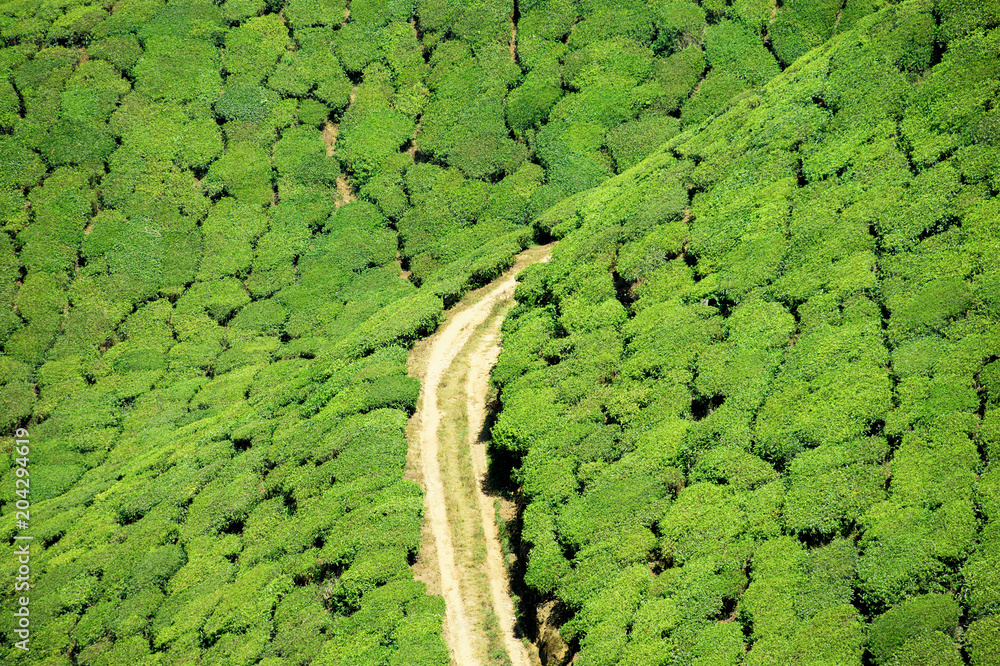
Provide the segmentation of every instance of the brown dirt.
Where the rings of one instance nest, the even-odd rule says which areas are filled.
[[[557,621],[554,617],[555,601],[549,601],[537,606],[536,613],[539,627],[538,644],[538,650],[547,666],[561,666],[569,663],[574,656],[569,647],[560,634]]]
[[[337,208],[350,202],[354,201],[356,197],[352,189],[348,183],[345,175],[341,175],[336,179],[337,198],[335,205]]]
[[[468,431],[468,441],[474,478],[479,489],[478,500],[481,521],[486,540],[490,593],[494,610],[502,633],[507,652],[513,666],[529,666],[528,656],[523,643],[514,636],[515,610],[509,591],[506,562],[503,555],[494,518],[495,508],[493,501],[481,490],[486,477],[488,462],[486,447],[487,441],[480,436],[486,417],[486,407],[490,372],[500,355],[500,318],[495,318],[481,339],[477,351],[471,355],[466,384]]]
[[[494,518],[494,498],[485,493],[482,482],[487,468],[486,442],[479,438],[486,415],[489,373],[500,351],[499,332],[502,316],[513,303],[516,274],[526,266],[547,259],[551,246],[533,248],[518,255],[515,266],[495,282],[471,293],[451,311],[437,333],[416,345],[410,357],[410,372],[422,380],[422,395],[408,431],[410,442],[410,464],[425,490],[425,527],[420,559],[415,567],[415,575],[444,597],[446,605],[445,637],[456,665],[473,666],[488,663],[485,652],[489,642],[490,621],[484,618],[492,613],[502,639],[502,645],[512,666],[529,666],[534,662],[523,642],[514,635],[514,608],[504,559]],[[475,500],[470,508],[461,486],[474,488]],[[467,525],[461,508],[470,509],[477,525]],[[459,447],[445,439],[460,431]],[[455,476],[464,477],[465,484],[454,483]],[[484,543],[469,543],[469,538],[477,538]],[[455,395],[463,395],[465,400],[454,400]],[[485,576],[486,584],[477,584]]]
[[[512,10],[510,19],[511,29],[511,37],[509,45],[510,54],[512,62],[516,62],[517,58],[516,45],[517,29],[517,25],[514,21],[514,14]]]
[[[411,271],[405,270],[403,267],[403,262],[402,257],[398,252],[395,260],[399,268],[400,272],[400,278],[405,280],[409,280],[412,274]]]
[[[332,123],[328,121],[323,125],[322,138],[327,147],[326,156],[332,156],[335,151],[336,142],[339,134],[339,123]]]
[[[338,208],[352,201],[356,200],[356,195],[347,180],[346,175],[342,175],[337,178],[336,183],[337,197],[335,205]],[[327,147],[327,156],[332,156],[335,152],[336,144],[339,134],[339,123],[326,122],[323,128],[322,137]],[[354,103],[356,97],[357,85],[354,85],[350,94],[348,108]]]

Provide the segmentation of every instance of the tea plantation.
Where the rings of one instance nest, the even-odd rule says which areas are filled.
[[[1000,660],[1000,272],[995,259],[1000,248],[1000,116],[995,97],[1000,86],[1000,5],[915,1],[887,7],[799,59],[762,89],[742,94],[705,124],[682,133],[634,169],[559,204],[538,218],[539,228],[561,239],[550,263],[530,268],[516,295],[520,303],[505,323],[504,351],[493,373],[504,406],[492,431],[495,442],[515,454],[524,497],[523,538],[530,548],[525,581],[540,599],[554,598],[563,608],[562,637],[581,650],[579,663],[644,665],[933,664],[999,664]]]
[[[406,426],[421,386],[406,373],[407,347],[436,328],[446,307],[511,266],[514,254],[536,241],[561,238],[552,262],[526,273],[493,376],[502,405],[493,433],[496,445],[516,461],[530,602],[558,602],[562,636],[583,664],[957,664],[1000,665],[1000,271],[1000,153],[1000,5],[994,0],[262,0],[16,0],[0,6],[0,423],[10,456],[0,484],[0,663],[75,666],[135,664],[444,665],[451,660],[441,632],[445,605],[412,576],[421,538],[423,491],[406,477]],[[18,494],[15,432],[30,431],[30,491]],[[18,535],[31,535],[31,589],[16,592]],[[16,646],[20,596],[30,596],[30,652]],[[18,527],[17,503],[30,499],[29,528]]]

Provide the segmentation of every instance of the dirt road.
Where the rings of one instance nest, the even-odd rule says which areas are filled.
[[[529,264],[548,259],[550,246],[532,248],[520,254],[513,268],[495,282],[471,293],[452,310],[437,333],[415,346],[410,358],[410,372],[422,380],[422,396],[410,427],[411,462],[425,488],[425,526],[421,560],[415,574],[428,583],[430,590],[442,594],[446,603],[445,635],[455,663],[461,666],[480,666],[508,663],[514,666],[531,666],[534,662],[523,642],[514,635],[514,605],[510,595],[506,565],[495,522],[495,498],[485,493],[483,483],[487,468],[486,443],[479,438],[485,421],[490,371],[499,354],[500,325],[508,308],[512,305],[516,274]]]

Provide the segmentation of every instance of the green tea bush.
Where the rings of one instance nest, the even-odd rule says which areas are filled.
[[[268,219],[259,208],[238,203],[232,197],[224,197],[217,202],[208,216],[202,224],[202,230],[204,237],[204,253],[199,266],[198,278],[202,280],[215,279],[227,276],[244,277],[249,270],[254,255],[252,243],[268,229]]]
[[[274,107],[278,104],[279,96],[272,91],[257,85],[249,84],[242,84],[228,87],[215,104],[216,113],[227,121],[246,121],[254,123],[262,123],[270,118]]]
[[[838,3],[827,0],[797,0],[784,4],[781,11],[769,28],[775,54],[786,65],[790,64],[809,50],[823,43],[831,36],[841,8]]]
[[[888,453],[884,442],[872,441],[838,445],[825,445],[799,454],[792,462],[790,470],[791,487],[786,498],[785,515],[786,524],[796,531],[828,534],[835,533],[855,522],[870,508],[885,498],[885,473],[880,465]]]
[[[656,38],[652,46],[658,51],[665,52],[683,51],[691,46],[702,43],[704,31],[707,27],[705,9],[697,3],[686,0],[673,0],[658,4],[655,17],[656,27]]]
[[[571,32],[567,41],[571,47],[580,48],[600,40],[621,37],[649,44],[655,31],[653,13],[644,2],[630,0],[613,6],[595,3],[587,8],[583,18]]]
[[[989,1],[977,4],[973,4],[956,0],[948,0],[936,6],[941,19],[943,36],[949,39],[960,37],[978,28],[985,28],[994,27],[1000,24],[1000,7],[995,2]]]
[[[90,188],[88,174],[75,169],[63,168],[50,175],[42,186],[34,188],[29,196],[35,221],[17,236],[22,245],[21,262],[26,268],[50,272],[69,272],[76,262],[76,257],[84,236],[84,230],[93,212],[96,196]]]
[[[385,171],[393,171],[392,162],[399,149],[408,142],[415,129],[413,121],[401,112],[386,107],[362,111],[353,106],[345,115],[341,122],[339,144],[337,154],[341,162],[361,186]]]
[[[957,602],[946,593],[914,597],[888,611],[874,620],[869,633],[869,644],[872,654],[879,663],[889,663],[893,656],[908,642],[918,636],[935,632],[949,634],[954,632],[958,624],[960,609]]]
[[[177,313],[192,314],[204,311],[221,323],[226,321],[233,313],[249,303],[250,297],[241,283],[234,278],[224,278],[218,281],[205,281],[192,286],[177,302],[176,309]]]
[[[346,4],[343,0],[323,0],[319,2],[314,2],[310,0],[290,0],[285,8],[285,12],[292,26],[297,32],[310,26],[325,25],[340,25],[344,20]]]
[[[617,172],[621,172],[635,165],[679,132],[679,121],[668,116],[648,116],[637,120],[627,122],[609,131],[606,141],[614,159]]]
[[[773,57],[756,38],[754,34],[739,23],[730,21],[723,21],[708,28],[705,33],[705,45],[706,59],[713,70],[718,69],[732,74],[754,86],[762,85],[778,73],[779,68]]]
[[[224,155],[210,166],[208,177],[217,181],[222,185],[221,189],[241,203],[256,206],[266,205],[273,201],[274,195],[272,180],[273,174],[270,157],[264,147],[251,142],[230,144]]]
[[[681,116],[683,126],[697,125],[708,119],[727,101],[750,89],[745,80],[737,74],[723,70],[712,70],[699,84],[697,88],[683,105]]]
[[[546,120],[550,111],[563,94],[558,75],[554,72],[547,72],[536,70],[528,74],[522,84],[510,92],[507,97],[505,110],[507,123],[516,133],[538,126]]]
[[[3,170],[0,174],[0,178],[6,188],[21,188],[34,186],[39,183],[46,173],[46,168],[37,154],[25,148],[25,146],[12,137],[1,137],[0,142],[0,150],[3,156],[2,165]]]
[[[330,186],[334,184],[339,173],[335,158],[327,155],[326,147],[319,131],[311,127],[297,126],[284,131],[280,140],[273,148],[272,161],[280,181],[285,179],[308,185]]]
[[[88,47],[88,53],[91,57],[103,59],[110,63],[123,74],[129,73],[138,61],[143,51],[135,35],[116,35],[91,43]]]
[[[1000,568],[996,564],[996,555],[1000,547],[1000,540],[996,522],[993,518],[983,530],[980,536],[980,543],[963,568],[962,573],[968,589],[968,605],[974,616],[983,617],[996,613],[1000,607]]]
[[[964,663],[953,638],[940,632],[923,634],[908,641],[896,655],[891,663],[918,666],[936,664],[951,666],[957,666]]]
[[[224,54],[223,66],[230,76],[244,84],[257,84],[265,80],[273,71],[278,61],[286,50],[289,39],[288,30],[283,21],[277,15],[265,15],[251,18],[227,33]]]
[[[158,36],[146,40],[144,44],[145,50],[132,70],[136,81],[135,90],[153,99],[180,102],[194,102],[203,106],[211,104],[218,98],[221,85],[220,58],[215,48],[203,41],[169,36]]]
[[[997,641],[997,631],[1000,627],[1000,616],[992,615],[972,623],[965,635],[968,647],[967,648],[971,658],[971,663],[975,666],[992,666],[998,662]]]
[[[222,12],[216,4],[202,0],[175,0],[167,4],[149,3],[129,3],[125,12],[117,12],[105,23],[108,34],[124,34],[136,32],[143,41],[158,37],[174,35],[208,42],[216,46],[222,42],[227,28]],[[119,14],[123,14],[120,25],[114,25]]]

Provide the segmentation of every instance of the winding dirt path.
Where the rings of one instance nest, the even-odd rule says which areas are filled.
[[[524,643],[514,635],[514,605],[510,592],[507,569],[496,526],[494,498],[484,492],[483,482],[487,471],[486,443],[480,436],[485,421],[490,371],[500,352],[500,327],[506,310],[512,305],[517,273],[528,265],[548,259],[551,246],[532,248],[518,255],[515,266],[497,281],[471,293],[451,311],[439,331],[414,347],[410,371],[422,380],[422,395],[410,428],[411,461],[425,489],[425,533],[416,575],[427,581],[430,589],[443,595],[446,605],[445,637],[452,652],[453,661],[460,666],[478,666],[497,662],[489,653],[501,648],[512,666],[530,666],[534,663]]]

